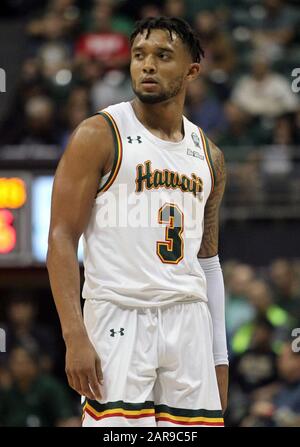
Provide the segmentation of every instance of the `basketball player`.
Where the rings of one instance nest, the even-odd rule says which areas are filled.
[[[131,74],[135,100],[108,107],[83,122],[75,131],[58,167],[54,183],[47,263],[53,293],[66,346],[66,371],[70,386],[84,397],[83,426],[222,426],[226,406],[228,365],[224,318],[224,284],[218,256],[218,212],[225,185],[224,159],[220,150],[205,137],[204,132],[182,115],[187,85],[198,77],[203,51],[196,35],[187,23],[178,18],[146,18],[138,24],[132,35]],[[80,278],[77,257],[78,239],[84,234],[84,259],[85,279],[83,294],[85,301],[83,318],[80,305]]]

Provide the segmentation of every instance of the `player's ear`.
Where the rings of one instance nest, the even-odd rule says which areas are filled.
[[[194,63],[190,64],[187,75],[187,79],[188,81],[192,81],[198,78],[198,77],[200,73],[200,63]]]

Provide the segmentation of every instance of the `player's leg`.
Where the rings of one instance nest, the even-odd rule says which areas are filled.
[[[84,309],[84,319],[88,334],[100,358],[103,373],[102,400],[98,401],[84,400],[83,426],[104,427],[119,426],[156,426],[154,406],[153,388],[156,377],[157,355],[156,342],[155,338],[157,333],[157,317],[148,310],[125,309],[110,303],[96,300],[87,300]]]
[[[163,310],[159,311],[159,358],[160,366],[154,392],[156,418],[158,426],[224,426],[212,351],[212,328],[211,319],[207,305],[201,302],[196,303],[178,304]]]

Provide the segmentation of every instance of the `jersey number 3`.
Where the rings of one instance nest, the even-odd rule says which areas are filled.
[[[158,216],[158,220],[160,224],[166,224],[165,235],[165,241],[158,241],[156,244],[156,248],[157,254],[163,263],[172,264],[177,264],[183,259],[184,253],[184,242],[182,236],[183,231],[184,227],[184,217],[182,212],[175,204],[166,203],[159,209]]]

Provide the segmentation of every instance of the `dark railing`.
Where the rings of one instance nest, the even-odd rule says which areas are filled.
[[[227,185],[223,205],[223,219],[283,219],[291,219],[300,218],[300,147],[274,145],[255,148],[236,148],[234,152],[233,148],[225,148],[224,151],[227,163]]]

